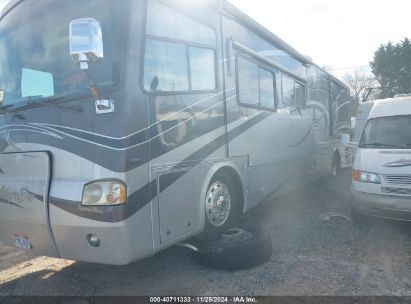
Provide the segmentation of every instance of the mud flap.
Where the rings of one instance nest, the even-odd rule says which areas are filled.
[[[26,153],[8,153],[0,154],[0,241],[6,245],[33,251],[35,254],[59,257],[52,235],[49,222],[49,213],[48,202],[51,174],[51,156],[46,152],[28,152]]]

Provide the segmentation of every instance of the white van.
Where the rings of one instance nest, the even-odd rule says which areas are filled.
[[[375,101],[368,117],[366,124],[359,141],[353,165],[352,184],[352,215],[354,220],[360,220],[365,215],[394,219],[411,220],[411,97],[395,98]]]

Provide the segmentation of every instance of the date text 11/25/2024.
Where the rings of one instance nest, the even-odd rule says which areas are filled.
[[[258,303],[257,298],[253,297],[236,296],[232,297],[150,297],[150,303]]]

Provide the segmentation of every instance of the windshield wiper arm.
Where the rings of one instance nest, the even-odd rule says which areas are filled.
[[[5,105],[0,107],[0,110],[5,110],[10,109],[8,108],[15,106],[11,104],[7,105]]]
[[[27,104],[27,105],[38,104],[47,104],[50,102],[59,101],[64,100],[64,97],[60,96],[42,97],[34,96],[36,97],[28,97]]]

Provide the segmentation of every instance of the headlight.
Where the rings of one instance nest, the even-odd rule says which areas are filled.
[[[377,174],[359,171],[357,170],[353,170],[352,178],[354,181],[366,183],[381,184],[381,179],[379,175]]]
[[[126,203],[126,186],[122,182],[118,181],[98,181],[89,184],[85,186],[83,193],[82,201],[82,205],[89,206],[110,206],[121,205]]]

